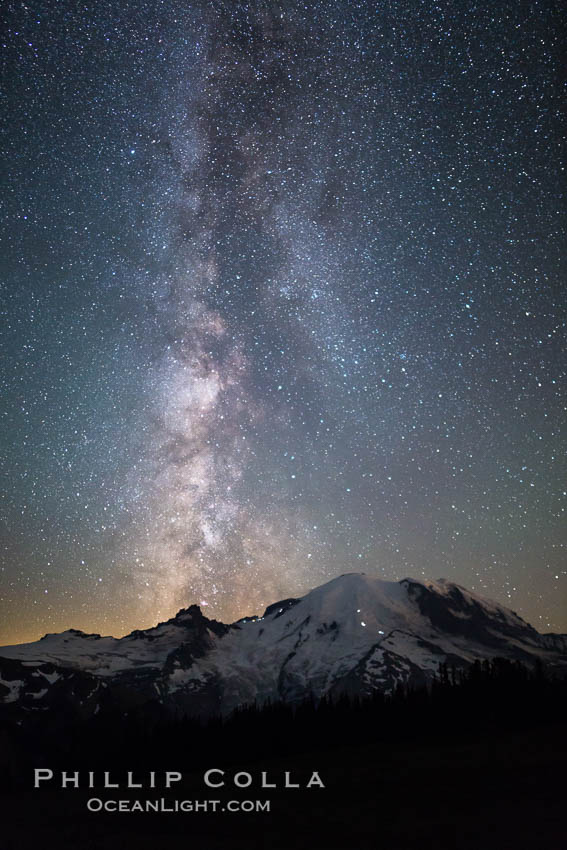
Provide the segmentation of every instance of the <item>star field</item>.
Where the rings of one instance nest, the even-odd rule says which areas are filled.
[[[560,13],[553,3],[356,2],[352,0],[72,3],[8,2],[4,54],[3,300],[3,463],[7,479],[1,571],[1,643],[29,640],[70,627],[116,635],[154,624],[196,601],[206,614],[228,622],[349,570],[390,578],[443,576],[506,604],[542,631],[567,631],[565,525],[565,229]]]

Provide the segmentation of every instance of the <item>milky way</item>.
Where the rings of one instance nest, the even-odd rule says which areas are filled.
[[[3,643],[69,627],[115,634],[154,623],[197,601],[209,616],[231,620],[353,569],[388,578],[444,576],[509,605],[541,630],[567,630],[565,549],[564,334],[564,203],[558,179],[562,133],[559,84],[560,22],[552,2],[524,5],[402,2],[130,2],[64,3],[8,4],[5,209],[2,217],[4,253],[6,469],[10,480],[3,548]]]

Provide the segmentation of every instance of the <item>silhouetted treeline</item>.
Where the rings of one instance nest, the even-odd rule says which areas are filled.
[[[510,731],[563,723],[567,714],[567,679],[550,676],[541,665],[532,670],[520,663],[499,659],[477,662],[464,669],[442,664],[436,677],[427,688],[413,689],[401,686],[388,697],[378,692],[363,698],[309,698],[298,704],[272,703],[238,709],[228,717],[203,720],[192,718],[169,719],[157,702],[125,716],[116,706],[83,723],[61,715],[50,717],[40,713],[24,727],[11,723],[0,729],[0,768],[4,785],[20,784],[31,768],[44,766],[64,770],[158,770],[163,769],[196,770],[203,766],[241,764],[316,751],[336,751],[378,742],[431,740],[432,736],[453,738],[502,729]]]

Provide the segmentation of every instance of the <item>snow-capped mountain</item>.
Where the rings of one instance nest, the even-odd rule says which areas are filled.
[[[396,583],[352,572],[316,588],[302,598],[292,598],[270,605],[261,617],[244,618],[228,626],[205,618],[197,605],[180,611],[174,618],[151,629],[133,632],[123,638],[103,637],[74,630],[46,636],[37,642],[0,648],[0,698],[8,710],[37,711],[59,705],[87,717],[110,705],[126,710],[134,706],[160,705],[165,710],[194,714],[226,713],[238,706],[275,700],[294,701],[310,696],[366,695],[376,690],[390,692],[399,684],[423,684],[434,676],[443,662],[463,667],[477,659],[497,657],[514,658],[531,665],[538,661],[559,671],[567,671],[567,635],[541,635],[512,611],[450,582],[405,579]]]

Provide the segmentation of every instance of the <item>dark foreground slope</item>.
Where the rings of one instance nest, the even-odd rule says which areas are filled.
[[[231,718],[200,724],[193,720],[148,724],[146,717],[122,721],[117,717],[68,730],[68,735],[47,743],[36,729],[37,737],[13,738],[11,758],[3,752],[4,799],[10,815],[2,824],[2,848],[110,848],[132,848],[193,847],[229,850],[244,848],[311,848],[407,850],[424,847],[457,850],[561,850],[566,844],[563,783],[567,752],[567,691],[565,683],[507,660],[474,665],[466,674],[444,667],[429,689],[399,690],[389,698],[378,695],[364,701],[310,702],[294,708],[284,704],[240,711]],[[88,812],[88,800],[110,801],[163,800],[171,808],[175,800],[218,801],[217,811],[120,813]],[[124,783],[129,769],[139,782],[153,769],[159,779],[165,769],[180,772],[183,778],[170,789],[112,789],[100,787],[104,769],[112,772],[112,781]],[[62,789],[55,783],[33,790],[33,767],[51,768],[56,778],[61,770],[95,773],[95,788]],[[258,801],[270,803],[270,811],[228,812],[229,802]],[[202,776],[210,767],[225,771],[226,787],[213,789],[205,787]],[[231,779],[238,772],[251,774],[251,787],[235,788]],[[315,770],[326,787],[304,787]],[[261,788],[262,770],[278,788]],[[286,771],[300,788],[282,788]]]

